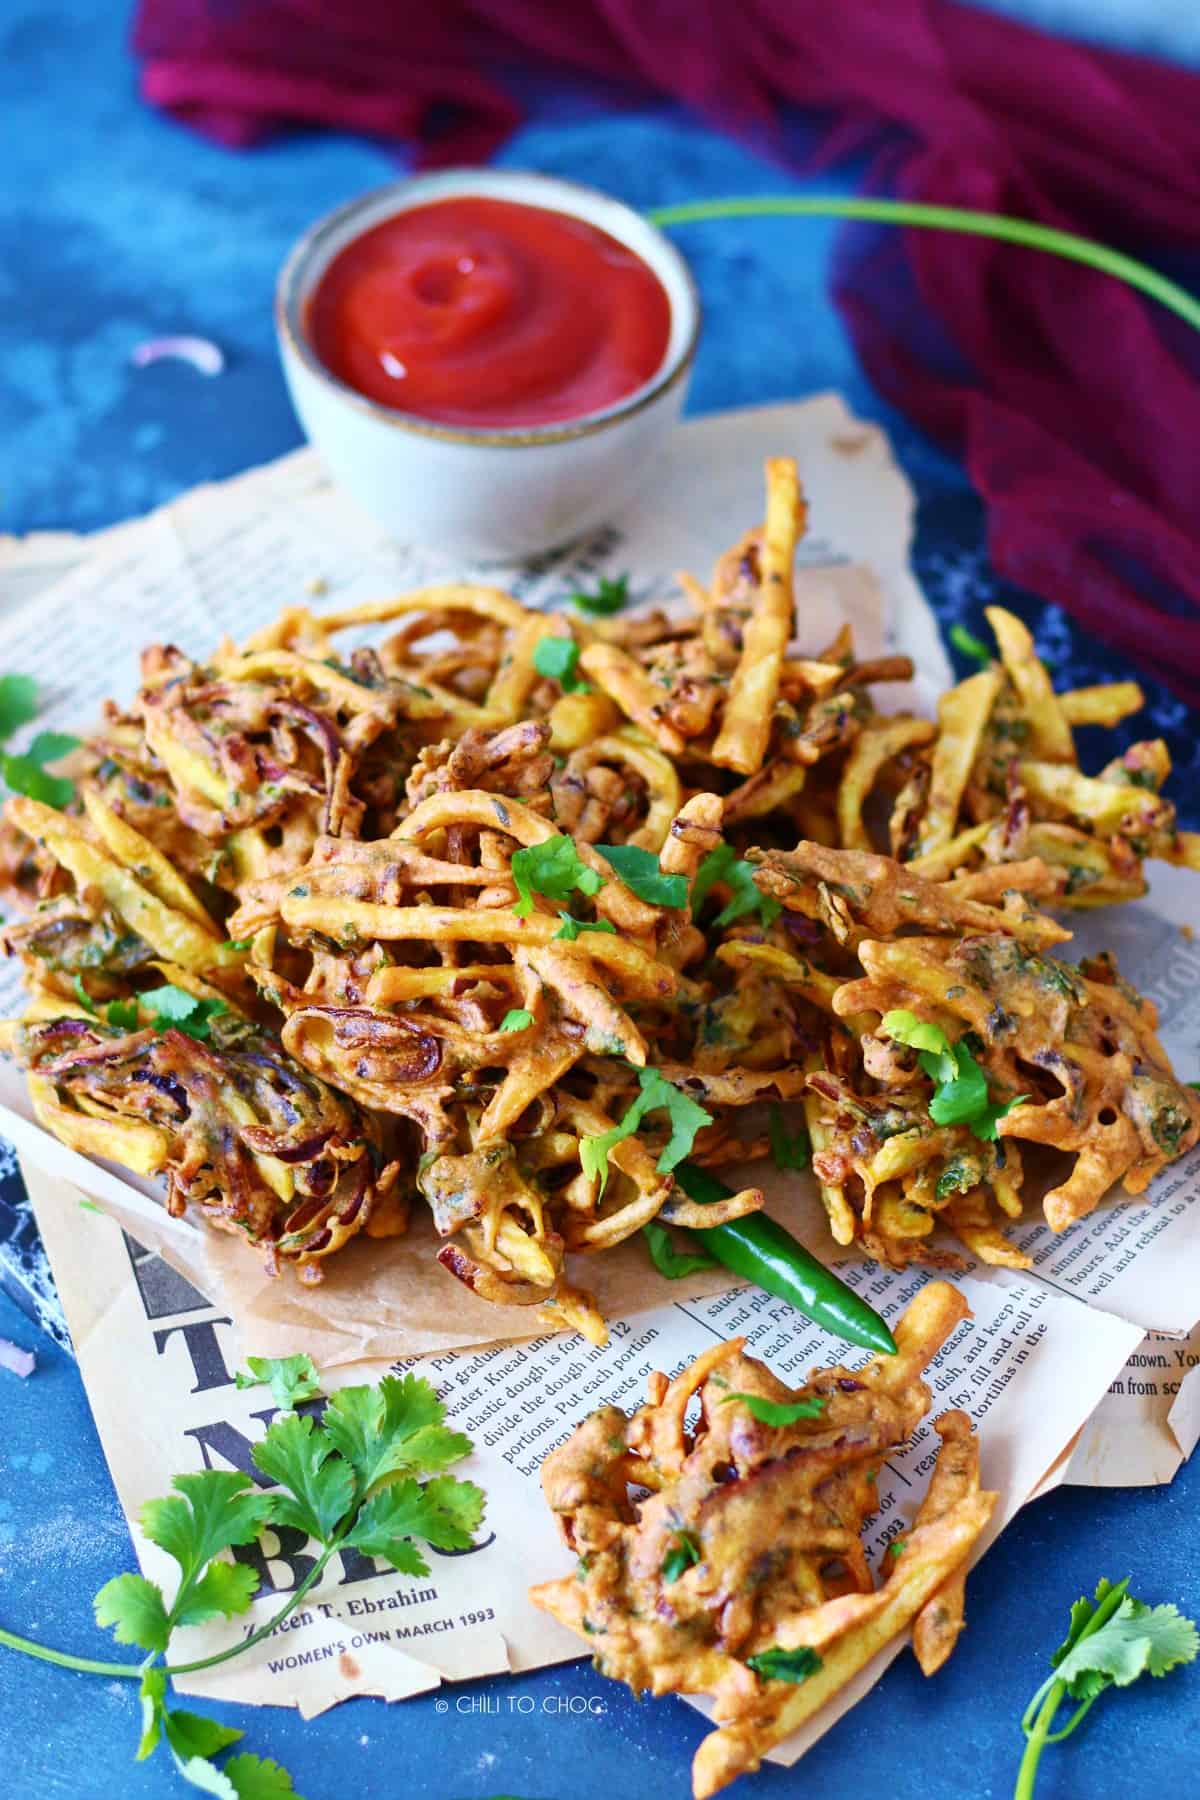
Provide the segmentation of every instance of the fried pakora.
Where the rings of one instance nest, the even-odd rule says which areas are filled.
[[[1200,1139],[1200,1096],[1176,1078],[1156,1032],[1156,1008],[1121,979],[1111,958],[1092,958],[1075,967],[1049,952],[1069,934],[1015,889],[981,900],[975,876],[929,883],[892,859],[803,843],[790,853],[766,853],[756,865],[756,878],[764,890],[841,946],[847,976],[830,996],[831,1011],[847,1028],[855,1053],[810,1072],[808,1110],[814,1166],[835,1236],[898,1268],[910,1261],[945,1260],[927,1241],[943,1221],[980,1260],[1024,1268],[1030,1259],[1004,1237],[998,1222],[1020,1216],[1024,1172],[1019,1142],[1046,1145],[1074,1159],[1069,1171],[1044,1193],[1045,1219],[1057,1231],[1090,1212],[1117,1182],[1134,1195]],[[939,1045],[952,1066],[930,1069],[930,1051]]]
[[[700,1165],[742,1164],[767,1150],[778,1106],[804,1107],[834,1236],[890,1263],[957,1260],[932,1240],[942,1224],[985,1261],[1023,1262],[997,1225],[1022,1207],[1018,1139],[1054,1145],[1077,1159],[1046,1208],[1061,1227],[1119,1178],[1133,1192],[1196,1140],[1196,1100],[1176,1082],[1154,1035],[1154,1010],[1097,967],[1055,976],[1075,997],[1064,1011],[1034,968],[1068,969],[1048,954],[1071,934],[1043,908],[1117,901],[1142,890],[1144,856],[1200,863],[1160,790],[1169,766],[1161,743],[1136,745],[1093,777],[1079,771],[1074,726],[1117,722],[1141,701],[1134,684],[1057,695],[1019,620],[991,609],[1000,657],[944,697],[937,722],[878,710],[875,689],[913,674],[902,655],[858,661],[848,627],[827,644],[804,643],[792,563],[808,514],[794,462],[768,461],[765,519],[719,559],[708,585],[684,575],[681,607],[591,620],[531,611],[497,588],[455,582],[318,617],[302,606],[201,662],[166,644],[145,651],[136,699],[109,708],[78,756],[76,798],[61,812],[32,799],[10,799],[0,835],[0,874],[26,917],[3,928],[4,949],[21,958],[32,1007],[10,1042],[43,1087],[40,1116],[77,1148],[179,1171],[170,1190],[258,1244],[269,1264],[302,1260],[309,1280],[349,1231],[318,1226],[295,1255],[290,1179],[271,1182],[201,1144],[240,1142],[239,1073],[206,1094],[203,1129],[173,1135],[164,1160],[145,1082],[97,1095],[38,1027],[90,1017],[96,1063],[121,1067],[130,1030],[159,1031],[162,984],[197,1006],[226,1009],[203,1054],[234,1067],[237,1031],[252,1028],[286,1081],[315,1080],[304,1116],[347,1112],[336,1133],[405,1177],[344,1218],[404,1224],[399,1192],[424,1197],[441,1238],[441,1266],[491,1301],[549,1306],[546,1319],[604,1337],[598,1309],[567,1275],[567,1256],[604,1250],[654,1220],[694,1228],[761,1207],[757,1185],[704,1213],[672,1178],[684,1155]],[[1002,1120],[991,1139],[938,1117],[919,1057],[880,1028],[881,1010],[905,1010],[973,1059]]]
[[[966,1300],[948,1283],[931,1282],[918,1293],[896,1327],[897,1355],[877,1358],[861,1370],[817,1369],[794,1391],[744,1351],[742,1338],[714,1345],[673,1380],[651,1374],[647,1403],[630,1417],[611,1405],[592,1413],[542,1465],[542,1487],[564,1543],[578,1558],[574,1573],[532,1588],[531,1601],[582,1637],[601,1672],[628,1684],[635,1692],[708,1694],[720,1728],[702,1742],[693,1765],[693,1793],[701,1800],[758,1765],[764,1752],[800,1726],[886,1644],[910,1627],[922,1668],[930,1675],[946,1660],[962,1627],[966,1564],[999,1496],[980,1489],[977,1447],[964,1413],[946,1413],[936,1423],[942,1442],[927,1498],[878,1585],[861,1544],[863,1526],[877,1508],[876,1479],[885,1459],[908,1440],[932,1404],[922,1372],[967,1313]]]

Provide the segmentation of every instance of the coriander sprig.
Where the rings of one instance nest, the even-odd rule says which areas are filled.
[[[264,1493],[241,1471],[208,1470],[175,1476],[172,1495],[145,1503],[141,1516],[142,1533],[176,1563],[180,1575],[170,1601],[160,1584],[134,1572],[113,1577],[94,1597],[95,1620],[113,1631],[116,1641],[147,1652],[142,1663],[114,1664],[72,1656],[0,1629],[0,1645],[79,1672],[139,1681],[143,1729],[137,1755],[142,1761],[164,1741],[183,1780],[225,1800],[260,1800],[295,1794],[289,1775],[276,1764],[244,1752],[218,1766],[212,1759],[243,1734],[166,1704],[167,1680],[217,1666],[268,1638],[317,1584],[334,1553],[348,1547],[416,1577],[430,1574],[417,1540],[448,1553],[470,1548],[484,1509],[485,1494],[474,1485],[445,1472],[471,1452],[471,1439],[446,1427],[444,1405],[429,1382],[414,1375],[384,1377],[377,1386],[343,1387],[328,1400],[319,1419],[294,1408],[320,1398],[317,1370],[308,1357],[250,1359],[250,1373],[237,1375],[240,1388],[266,1383],[283,1409],[252,1452],[255,1465],[275,1485]],[[256,1571],[224,1553],[257,1540],[265,1527],[282,1524],[304,1531],[318,1549],[312,1568],[269,1621],[225,1648],[193,1661],[167,1662],[176,1631],[217,1618],[235,1619],[249,1611],[257,1588]]]
[[[1051,1658],[1055,1669],[1033,1696],[1020,1722],[1027,1741],[1014,1790],[1014,1800],[1032,1800],[1041,1755],[1047,1745],[1061,1742],[1073,1733],[1099,1697],[1114,1686],[1127,1687],[1144,1673],[1157,1678],[1195,1659],[1200,1649],[1200,1638],[1192,1621],[1182,1616],[1174,1605],[1149,1606],[1128,1595],[1129,1577],[1115,1584],[1101,1580],[1093,1603],[1082,1597],[1072,1605],[1069,1635]],[[1078,1703],[1065,1724],[1056,1731],[1051,1728],[1060,1708],[1067,1699]]]

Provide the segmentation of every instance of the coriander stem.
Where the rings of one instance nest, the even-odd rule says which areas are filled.
[[[1138,289],[1200,331],[1200,301],[1174,282],[1138,260],[1085,237],[1024,219],[970,209],[882,199],[832,196],[811,198],[782,196],[777,198],[735,198],[652,208],[646,216],[659,227],[742,217],[795,216],[841,217],[988,237],[1053,254],[1099,270]]]
[[[319,1579],[331,1557],[342,1541],[340,1537],[334,1539],[326,1548],[302,1583],[291,1593],[282,1609],[267,1622],[245,1638],[230,1646],[207,1657],[184,1664],[170,1664],[164,1670],[165,1675],[172,1677],[198,1672],[226,1661],[252,1647],[269,1636],[298,1605]]]
[[[304,1581],[291,1593],[280,1611],[248,1637],[205,1658],[181,1665],[170,1665],[163,1670],[166,1675],[173,1676],[197,1672],[230,1659],[266,1638],[295,1608],[317,1582],[341,1540],[339,1536],[327,1546]],[[79,1672],[128,1679],[141,1679],[146,1665],[119,1665],[79,1657],[52,1649],[0,1628],[0,1645],[44,1661]]]
[[[79,1672],[139,1680],[143,1672],[142,1665],[118,1665],[77,1657],[67,1653],[54,1650],[0,1628],[0,1645],[41,1660]]]
[[[1065,1682],[1053,1681],[1027,1739],[1018,1774],[1013,1800],[1032,1800],[1039,1761],[1049,1735],[1050,1726],[1066,1692]]]

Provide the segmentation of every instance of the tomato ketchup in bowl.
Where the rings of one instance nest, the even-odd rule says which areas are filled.
[[[670,300],[662,283],[643,259],[617,239],[583,220],[544,207],[478,195],[456,195],[396,213],[354,239],[328,264],[307,306],[306,325],[315,354],[341,381],[381,405],[443,423],[487,427],[531,426],[582,418],[620,402],[645,385],[663,363],[671,330]]]
[[[699,328],[699,304],[686,263],[666,237],[634,210],[593,190],[532,173],[471,169],[413,178],[352,202],[316,224],[294,248],[280,276],[275,319],[285,372],[300,421],[336,479],[395,537],[440,548],[450,555],[513,557],[557,547],[613,518],[636,491],[682,410]]]

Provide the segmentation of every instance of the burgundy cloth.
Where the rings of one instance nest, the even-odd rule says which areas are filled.
[[[145,97],[223,143],[244,147],[290,124],[331,125],[413,144],[424,165],[484,158],[515,125],[520,111],[494,69],[572,71],[675,97],[769,155],[795,161],[789,109],[818,109],[822,158],[883,141],[867,179],[871,189],[1045,220],[1138,253],[1200,258],[1200,76],[1141,58],[1072,44],[951,0],[491,0],[141,0],[135,35]],[[841,235],[834,289],[868,373],[888,399],[962,456],[988,511],[990,555],[1001,574],[1068,609],[1096,633],[1200,705],[1200,353],[1190,328],[1112,279],[1035,252],[939,233],[851,227]]]

